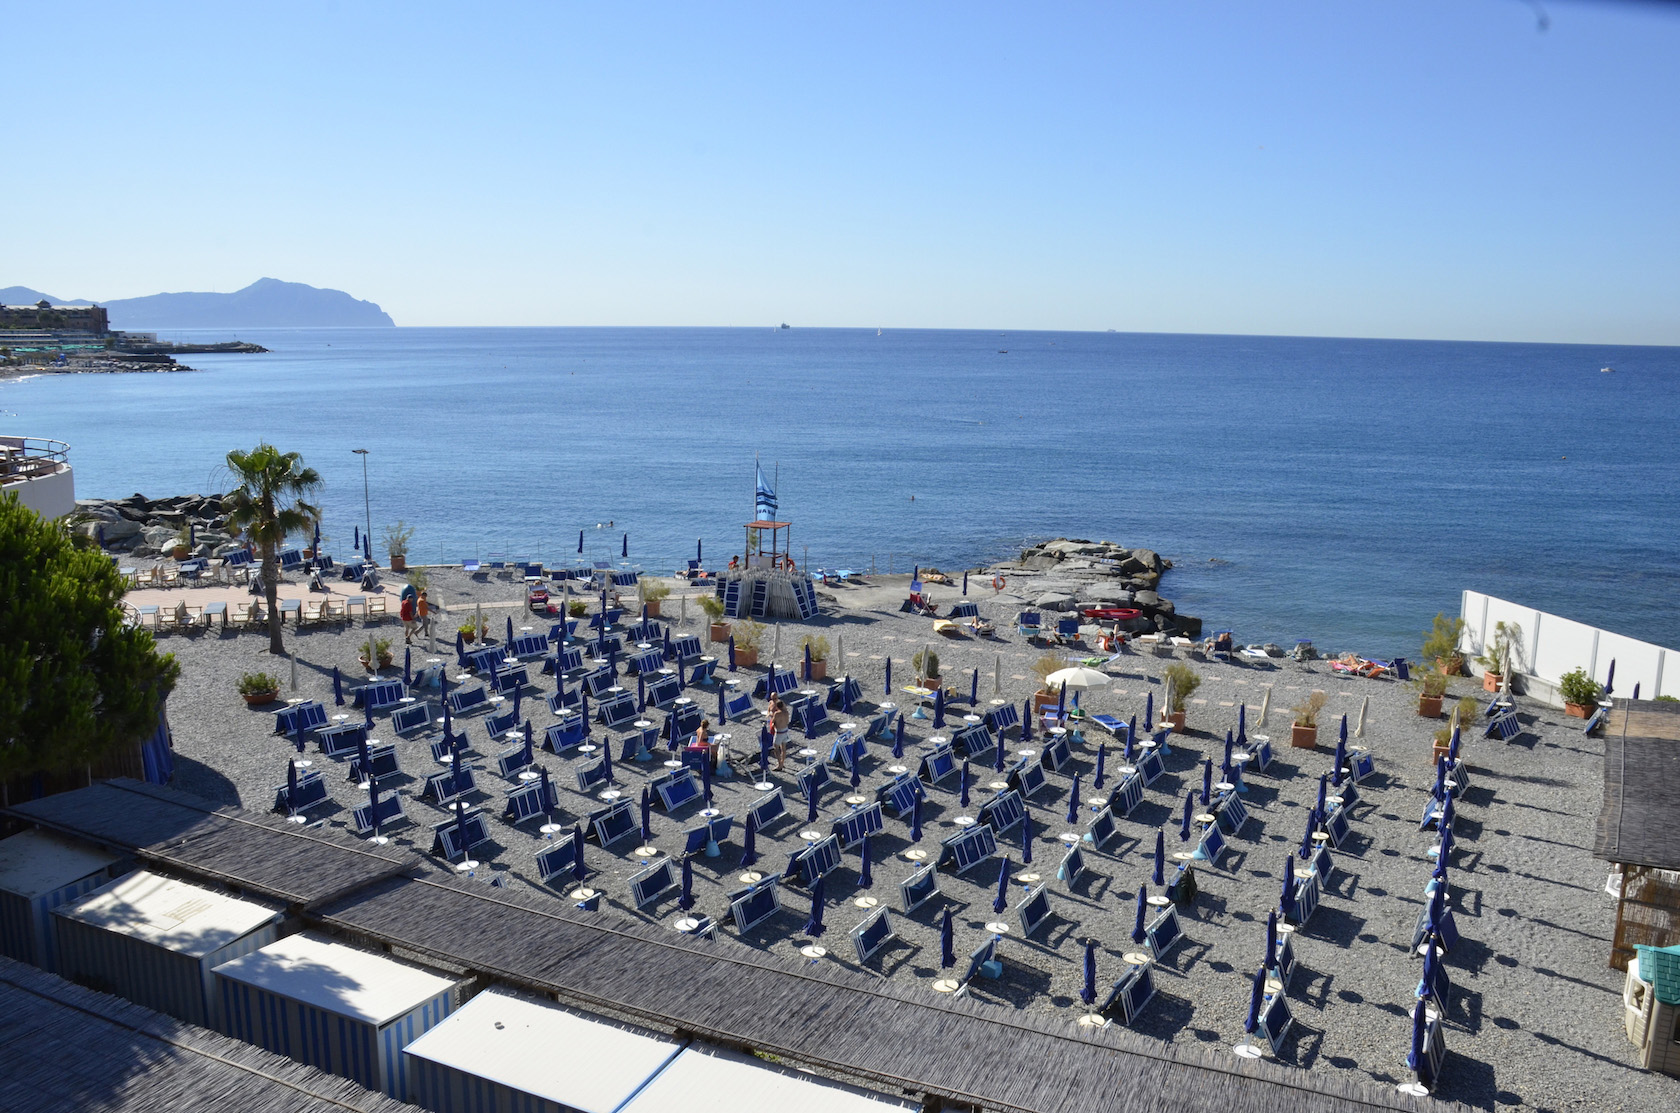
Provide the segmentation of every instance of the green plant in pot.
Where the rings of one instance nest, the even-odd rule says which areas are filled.
[[[939,687],[940,671],[940,662],[938,654],[930,649],[924,649],[916,652],[912,657],[911,664],[919,679],[918,687],[935,688]]]
[[[762,641],[767,628],[764,624],[750,618],[739,618],[732,624],[731,633],[735,641],[736,664],[741,667],[751,667],[757,664]]]
[[[1422,658],[1436,661],[1437,669],[1444,675],[1451,676],[1461,674],[1463,662],[1459,647],[1466,625],[1462,618],[1447,618],[1444,613],[1438,613],[1433,622],[1432,629],[1424,633],[1424,640],[1422,644]]]
[[[1497,621],[1493,638],[1477,661],[1485,670],[1483,678],[1484,690],[1497,693],[1505,675],[1512,666],[1514,648],[1521,635],[1521,627],[1514,622]]]
[[[725,606],[724,602],[714,594],[704,594],[699,597],[699,605],[707,616],[709,629],[709,640],[714,643],[726,643],[730,635],[730,625],[723,621]]]
[[[1561,676],[1557,691],[1564,702],[1566,714],[1584,719],[1590,714],[1602,697],[1602,687],[1588,676],[1583,667],[1579,667]]]
[[[588,607],[585,601],[574,599],[567,606],[567,613],[569,617],[576,618],[581,618],[586,616],[588,612]]]
[[[458,625],[457,630],[463,641],[470,644],[476,640],[478,631],[474,622],[470,620]]]
[[[187,559],[190,554],[190,544],[192,536],[192,532],[190,524],[183,523],[178,532],[173,544],[172,555],[175,560],[180,561]]]
[[[648,617],[661,617],[661,602],[671,594],[671,587],[658,579],[644,578],[638,580],[637,592],[640,603],[646,610]]]
[[[827,638],[819,635],[806,635],[801,641],[801,648],[809,652],[811,660],[811,680],[826,680],[827,659],[830,652],[830,644]]]
[[[1437,718],[1441,715],[1442,701],[1448,685],[1448,678],[1438,671],[1422,673],[1414,684],[1420,691],[1418,713],[1421,717]]]
[[[1187,665],[1176,662],[1167,666],[1162,672],[1163,683],[1167,685],[1170,693],[1169,705],[1163,709],[1176,732],[1184,732],[1186,702],[1202,682],[1202,677]]]
[[[1292,729],[1291,745],[1295,748],[1317,748],[1319,718],[1328,700],[1327,694],[1321,690],[1314,690],[1302,701],[1292,708],[1294,718]]]
[[[375,660],[371,662],[368,655],[369,647],[365,641],[360,648],[359,659],[364,668],[371,672],[390,667],[393,661],[392,650],[392,641],[388,638],[380,637],[372,640],[372,647]]]
[[[384,533],[386,549],[389,555],[391,571],[402,572],[406,570],[406,558],[408,547],[415,531],[412,527],[407,527],[404,521],[399,519],[395,525],[385,527]]]
[[[1047,652],[1034,661],[1029,669],[1037,681],[1038,686],[1033,697],[1035,708],[1056,703],[1059,693],[1052,688],[1048,678],[1054,673],[1072,665],[1068,658],[1053,652]]]
[[[241,674],[237,682],[236,689],[249,705],[256,706],[270,703],[278,698],[281,683],[278,677],[262,672],[249,672]]]

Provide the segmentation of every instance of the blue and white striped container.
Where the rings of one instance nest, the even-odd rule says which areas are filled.
[[[107,883],[122,867],[124,859],[84,843],[34,829],[0,841],[0,954],[56,973],[52,910]]]
[[[277,939],[283,926],[283,913],[271,907],[141,870],[130,874],[52,912],[59,972],[68,979],[201,1026],[216,1027],[218,1018],[212,969]]]
[[[613,1113],[680,1052],[684,1043],[665,1035],[567,1010],[544,999],[493,989],[479,994],[432,1030],[407,1046],[410,1101],[438,1113]]]
[[[383,955],[357,949],[308,932],[284,938],[215,969],[226,1034],[359,1083],[401,1101],[409,1100],[404,1048],[452,1013],[459,982]]]

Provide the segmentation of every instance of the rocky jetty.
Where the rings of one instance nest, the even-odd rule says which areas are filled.
[[[192,536],[191,557],[220,556],[241,547],[228,523],[221,495],[187,495],[150,499],[138,493],[119,500],[79,500],[68,524],[74,532],[93,539],[102,539],[104,550],[138,556],[154,556],[171,553],[177,543],[186,544],[189,527]]]
[[[1147,548],[1131,548],[1109,541],[1057,538],[1023,550],[1018,560],[1000,563],[988,571],[1008,578],[1011,589],[1032,599],[1035,609],[1062,613],[1094,607],[1133,608],[1142,612],[1134,626],[1199,637],[1201,633],[1201,618],[1177,614],[1174,603],[1158,593],[1163,574],[1172,568],[1172,563]]]

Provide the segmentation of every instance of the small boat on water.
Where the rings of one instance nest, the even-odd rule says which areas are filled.
[[[1608,366],[1599,368],[1601,373],[1614,373],[1615,369]]]

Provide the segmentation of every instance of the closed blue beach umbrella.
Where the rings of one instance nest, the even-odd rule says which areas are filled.
[[[956,965],[954,946],[953,915],[951,908],[947,906],[943,911],[941,919],[940,935],[941,943],[941,967],[947,969]]]
[[[1213,763],[1211,758],[1204,759],[1201,797],[1201,801],[1204,806],[1210,805],[1211,800],[1212,770]]]
[[[1436,776],[1432,794],[1437,799],[1441,799],[1445,792],[1444,784],[1446,777],[1446,759],[1444,757],[1436,759]]]
[[[292,804],[292,800],[296,797],[298,786],[298,773],[295,759],[288,759],[287,772],[288,806],[288,813],[295,813],[295,808]]]
[[[359,550],[361,546],[359,525],[353,527],[353,550]]]
[[[823,920],[825,878],[820,876],[811,887],[812,905],[810,917],[804,926],[803,933],[808,936],[814,938],[820,937],[826,930]]]
[[[584,833],[580,824],[574,823],[572,833],[573,857],[572,872],[575,881],[581,882],[587,875],[587,871],[585,859],[585,842]]]
[[[944,690],[942,684],[936,689],[935,698],[935,713],[933,725],[935,729],[942,729],[945,724],[945,707]]]
[[[1279,911],[1285,920],[1291,919],[1295,911],[1295,873],[1294,864],[1295,860],[1293,855],[1287,855],[1284,862]]]
[[[1612,695],[1616,661],[1613,657],[1607,671],[1606,680],[1604,685],[1602,694],[1605,699]]]
[[[994,912],[1000,914],[1008,908],[1008,886],[1010,879],[1011,862],[1006,854],[1000,857],[1000,869],[998,877],[996,894],[992,905]]]
[[[1067,823],[1072,824],[1077,824],[1080,801],[1080,774],[1075,774],[1072,781],[1068,804]]]
[[[1266,946],[1263,965],[1263,969],[1270,970],[1277,968],[1277,927],[1278,917],[1276,909],[1269,911],[1267,921]]]
[[[1303,862],[1311,859],[1313,851],[1313,842],[1312,835],[1316,830],[1320,814],[1316,808],[1308,809],[1301,845],[1298,852]]]
[[[903,715],[900,711],[896,717],[894,732],[894,744],[891,755],[896,759],[902,759],[904,755],[905,723]]]
[[[1258,1028],[1264,997],[1267,969],[1263,967],[1256,971],[1252,981],[1249,1008],[1244,1024],[1245,1033],[1252,1035]]]
[[[1344,712],[1340,719],[1339,732],[1339,752],[1345,752],[1348,735],[1348,723],[1347,716]]]
[[[368,730],[372,730],[374,726],[373,714],[371,704],[371,700],[364,698],[363,702],[364,712],[364,725]],[[298,744],[299,752],[302,752],[303,746],[303,739],[300,731],[298,738]]]
[[[1146,706],[1145,717],[1146,727],[1151,727],[1155,723],[1153,693],[1151,690],[1146,696]]]
[[[443,711],[443,741],[453,749],[453,740],[452,721],[449,701],[446,694],[442,701]]]
[[[760,783],[766,782],[768,778],[769,766],[772,742],[772,732],[767,724],[761,729],[759,737],[759,751]]]
[[[851,715],[853,708],[853,703],[851,679],[848,673],[844,678],[841,691],[842,714]]]
[[[1183,805],[1179,837],[1181,842],[1188,842],[1191,834],[1192,818],[1196,795],[1194,790],[1188,790]]]
[[[504,646],[511,646],[514,639],[514,633],[511,615],[506,617],[506,634],[504,642]]]
[[[713,798],[711,761],[709,755],[703,754],[700,762],[701,768],[702,794],[707,808],[711,807]]]
[[[405,687],[412,685],[412,647],[405,647],[404,665],[403,668],[403,679]]]
[[[512,711],[516,720],[519,718],[520,714],[522,698],[522,687],[515,687],[512,700]]]
[[[681,892],[678,902],[678,907],[682,910],[686,911],[694,907],[695,901],[692,891],[693,883],[693,877],[691,857],[685,853],[681,862]]]
[[[816,734],[816,720],[814,715],[802,715],[803,723],[803,734],[806,739],[814,739]]]
[[[371,548],[371,540],[369,536],[364,535],[363,540],[363,549],[364,557],[368,562],[372,563]]]
[[[458,799],[454,805],[454,824],[458,847],[460,848],[464,860],[468,853],[467,846],[468,842],[465,824],[465,804]]]
[[[1147,898],[1148,888],[1146,884],[1140,886],[1136,893],[1136,906],[1134,927],[1131,936],[1134,943],[1139,944],[1144,943],[1147,937],[1145,929],[1145,923],[1147,911]]]
[[[809,795],[807,802],[807,818],[806,822],[808,826],[816,825],[818,813],[818,792],[812,791]]]
[[[703,562],[703,539],[697,539],[696,556],[697,563]]]
[[[451,755],[451,778],[458,783],[461,776],[461,750],[454,750]]]
[[[651,824],[652,792],[649,786],[644,785],[640,803],[641,838],[644,844],[650,842],[652,838]]]
[[[1154,884],[1162,887],[1165,883],[1164,863],[1165,855],[1164,829],[1158,829],[1156,841],[1152,879]]]
[[[1093,783],[1093,788],[1099,792],[1103,787],[1105,778],[1106,752],[1106,742],[1101,742],[1096,757],[1096,762]]]
[[[577,553],[582,554],[584,550],[584,531],[580,528],[577,547]]]
[[[1033,740],[1033,702],[1030,697],[1024,700],[1021,719],[1020,740],[1023,745]]]
[[[342,679],[339,667],[335,665],[333,668],[333,689],[335,704],[337,706],[343,706],[345,702],[342,686]]]
[[[1450,739],[1447,756],[1450,761],[1455,762],[1458,760],[1460,744],[1460,733],[1459,728],[1454,727],[1453,732]]]
[[[970,762],[965,758],[959,776],[959,806],[966,809],[970,806]]]
[[[1065,680],[1060,687],[1058,694],[1057,713],[1057,718],[1059,723],[1064,722],[1065,716],[1066,700],[1068,688]]]
[[[1455,841],[1450,825],[1442,828],[1437,851],[1437,862],[1450,862],[1450,853]]]
[[[1080,994],[1081,1001],[1087,1006],[1094,1004],[1096,997],[1096,941],[1088,938],[1084,944],[1083,984]]]
[[[759,858],[756,847],[757,830],[758,826],[755,813],[749,810],[744,826],[743,849],[740,865],[746,867],[753,865]]]
[[[861,845],[860,849],[861,859],[859,887],[863,889],[872,888],[873,882],[869,835],[865,835],[861,840]]]
[[[1222,765],[1222,770],[1226,775],[1228,781],[1233,759],[1235,746],[1232,734],[1228,729],[1226,737]]]
[[[1237,729],[1238,741],[1245,744],[1246,742],[1245,732],[1246,720],[1246,705],[1243,701],[1238,703],[1238,725]]]
[[[611,752],[612,748],[610,742],[601,747],[602,759],[602,767],[605,783],[611,785],[616,783],[612,756]],[[530,725],[527,721],[527,730]]]
[[[465,650],[464,635],[458,629],[455,644],[458,666],[464,668],[466,663],[465,658]]]
[[[1319,814],[1326,814],[1328,774],[1321,774],[1318,783],[1318,788],[1315,809]]]
[[[972,671],[971,678],[971,686],[970,701],[971,705],[977,705],[978,701],[978,687],[980,671],[977,667]]]
[[[963,575],[962,588],[962,595],[967,597],[968,591],[968,579],[969,575],[966,570]]]
[[[726,710],[725,688],[722,684],[718,686],[718,707],[717,716],[720,724],[728,721]]]
[[[1415,1003],[1411,1014],[1412,1028],[1410,1049],[1406,1059],[1406,1067],[1416,1073],[1424,1061],[1424,1049],[1427,1019],[1424,1004],[1420,1001]]]
[[[922,836],[922,813],[923,797],[919,791],[914,795],[912,804],[910,840],[913,843],[920,843]]]
[[[1343,770],[1347,755],[1346,738],[1338,741],[1333,757],[1333,763],[1330,781],[1335,787],[1340,788],[1344,777]]]
[[[623,534],[621,549],[621,557],[626,558],[628,557],[628,535],[627,532]]]
[[[892,662],[890,656],[885,659],[885,666],[884,693],[890,695],[892,691]]]
[[[379,801],[378,778],[370,775],[368,779],[370,814],[372,819],[373,833],[374,838],[382,837],[382,825],[379,808]]]
[[[857,789],[861,783],[861,761],[856,760],[852,763],[850,779],[850,785],[853,789]]]
[[[802,677],[803,681],[809,683],[812,678],[812,658],[809,644],[807,643],[804,648],[803,657],[803,670]]]
[[[1126,761],[1129,766],[1132,762],[1133,748],[1137,734],[1137,720],[1135,714],[1128,720],[1128,726],[1126,752]]]
[[[1023,815],[1021,823],[1022,858],[1023,864],[1031,864],[1033,859],[1032,853],[1034,825],[1029,806],[1023,804]]]
[[[1002,732],[1000,732],[994,743],[993,766],[995,772],[1001,773],[1004,769],[1006,761],[1005,742]]]
[[[548,818],[547,814],[556,806],[557,801],[550,782],[547,767],[539,767],[539,792],[545,814],[545,823]]]
[[[589,695],[587,686],[583,685],[578,689],[580,711],[586,733],[588,732],[590,720]]]
[[[368,740],[364,731],[362,736],[357,739],[357,760],[356,769],[362,777],[371,777],[371,763]]]
[[[638,714],[645,713],[647,704],[646,695],[645,674],[638,672],[637,681],[637,710]],[[720,721],[723,721],[722,715],[720,711]]]

